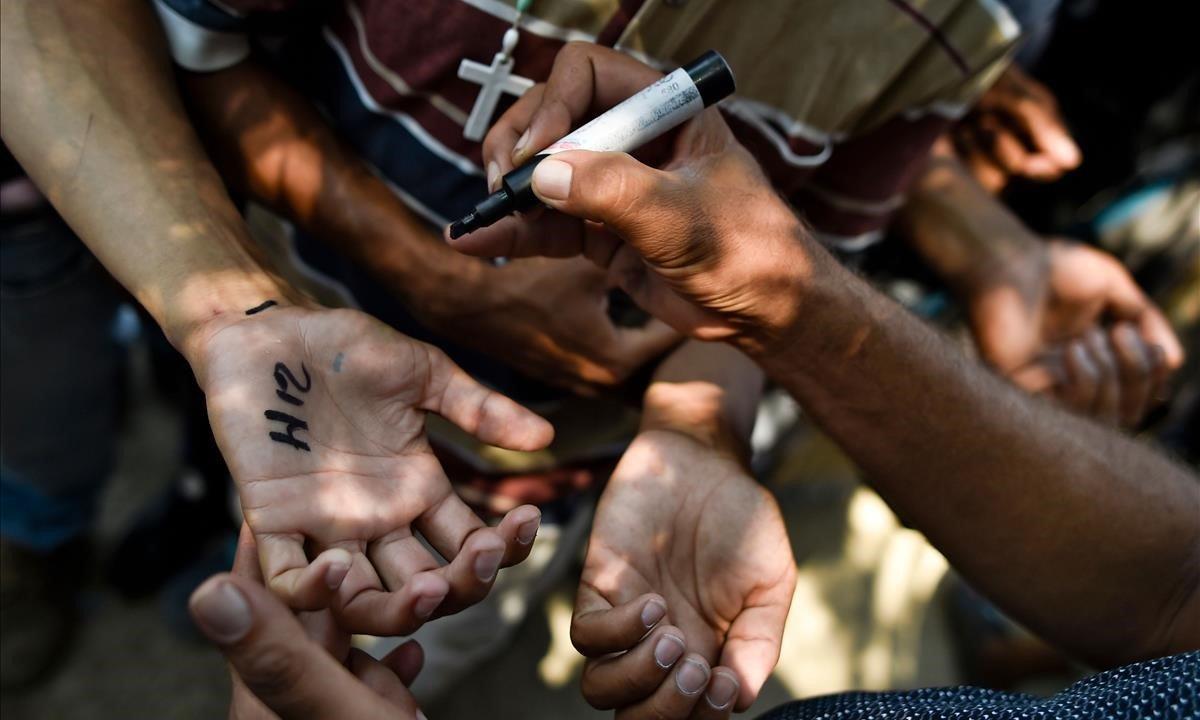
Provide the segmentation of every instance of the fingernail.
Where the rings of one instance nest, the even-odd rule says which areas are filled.
[[[521,135],[513,149],[512,156],[514,162],[518,160],[522,151],[528,143],[530,138],[530,129],[526,129],[526,131]]]
[[[682,639],[672,635],[663,635],[656,644],[654,651],[654,657],[656,662],[660,667],[665,669],[671,667],[682,655],[685,649]]]
[[[414,607],[414,612],[419,619],[424,620],[428,619],[438,607],[445,597],[445,594],[430,596],[422,596],[416,603]]]
[[[350,570],[350,563],[338,560],[331,563],[325,571],[324,580],[327,586],[331,589],[337,589],[341,584]]]
[[[518,529],[517,538],[518,542],[523,545],[529,545],[535,538],[540,526],[540,516],[520,525]]]
[[[545,199],[556,200],[565,200],[569,197],[573,170],[572,166],[564,162],[552,159],[547,159],[538,164],[533,173],[532,180],[535,193]]]
[[[192,609],[202,629],[209,638],[220,643],[232,643],[242,639],[251,628],[252,620],[249,606],[243,595],[232,583],[224,581],[202,585],[192,597]]]
[[[677,688],[685,695],[694,695],[698,693],[708,684],[709,672],[707,667],[694,660],[687,660],[676,673]]]
[[[474,562],[474,571],[480,581],[487,582],[491,581],[495,576],[498,571],[503,552],[502,548],[482,551],[476,558]]]
[[[738,681],[725,672],[716,672],[706,694],[706,700],[714,709],[723,710],[733,702],[737,695],[739,688]]]
[[[419,709],[416,712],[416,716],[417,720],[428,720],[428,719],[424,713]]]
[[[489,192],[493,192],[496,190],[498,181],[500,177],[500,170],[498,164],[494,161],[490,161],[487,166],[487,183]]]
[[[649,629],[654,627],[666,615],[666,609],[665,605],[656,599],[651,599],[645,605],[641,613],[641,619],[645,628]]]

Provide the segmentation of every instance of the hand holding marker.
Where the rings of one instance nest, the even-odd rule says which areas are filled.
[[[492,224],[512,213],[530,209],[539,203],[531,187],[534,168],[549,155],[568,150],[587,150],[601,152],[631,152],[696,115],[734,92],[735,84],[731,69],[719,53],[709,50],[692,62],[676,70],[562,138],[522,165],[503,176],[500,188],[476,205],[474,210],[450,226],[450,238],[456,238]]]

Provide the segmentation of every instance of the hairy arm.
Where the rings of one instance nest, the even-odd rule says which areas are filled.
[[[218,316],[241,313],[269,298],[281,298],[287,292],[251,253],[245,226],[194,134],[179,102],[155,17],[142,0],[100,0],[84,3],[62,0],[2,0],[2,105],[0,125],[5,143],[64,218],[115,277],[144,305],[175,345],[187,354],[199,329]]]

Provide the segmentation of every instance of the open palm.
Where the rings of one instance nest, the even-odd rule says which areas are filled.
[[[499,567],[524,558],[538,526],[538,510],[527,506],[511,511],[498,528],[489,528],[456,496],[423,434],[425,411],[438,412],[485,441],[520,450],[540,449],[552,438],[549,424],[509,400],[476,384],[436,349],[404,337],[370,317],[357,311],[272,308],[216,330],[207,340],[200,377],[216,438],[237,484],[246,521],[256,536],[263,573],[269,586],[297,609],[316,609],[329,604],[346,629],[377,634],[405,634],[436,613],[452,612],[485,596]],[[444,566],[421,542],[414,529],[449,563]]]
[[[594,654],[587,639],[604,633],[597,625],[611,610],[651,592],[660,595],[666,604],[666,621],[681,630],[688,650],[735,671],[742,689],[736,705],[742,709],[751,703],[777,660],[795,580],[794,561],[780,512],[771,495],[748,476],[737,463],[693,438],[667,431],[642,432],[625,454],[604,491],[595,518],[578,597],[573,633],[584,654]],[[612,662],[610,658],[599,658],[589,664]]]

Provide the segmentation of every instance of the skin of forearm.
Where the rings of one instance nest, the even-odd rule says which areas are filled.
[[[251,248],[244,224],[190,127],[175,90],[156,18],[143,0],[2,0],[2,103],[0,127],[5,141],[30,176],[101,262],[145,307],[185,355],[199,331],[226,313],[239,313],[272,297],[281,300],[289,291],[263,267]]]
[[[183,86],[202,136],[229,183],[357,261],[409,300],[435,301],[438,295],[427,290],[452,279],[460,283],[487,270],[483,264],[454,252],[397,198],[389,188],[348,146],[341,142],[311,104],[275,74],[251,58],[227,69],[210,73],[183,72]]]
[[[996,199],[984,190],[961,163],[947,140],[943,137],[934,146],[927,164],[911,186],[906,204],[895,219],[900,234],[956,292],[963,293],[982,284],[1001,267],[1009,268],[1039,248],[1042,241]]]
[[[970,360],[942,336],[817,252],[797,290],[798,320],[758,357],[769,375],[790,390],[813,417],[851,455],[884,498],[904,520],[922,531],[968,579],[1029,627],[1093,663],[1108,665],[1200,647],[1200,479],[1141,443],[1020,392]]]
[[[668,430],[684,434],[747,462],[749,454],[749,441],[764,383],[764,374],[752,360],[735,348],[723,344],[689,341],[678,348],[662,362],[645,394],[641,427],[641,431]]]

